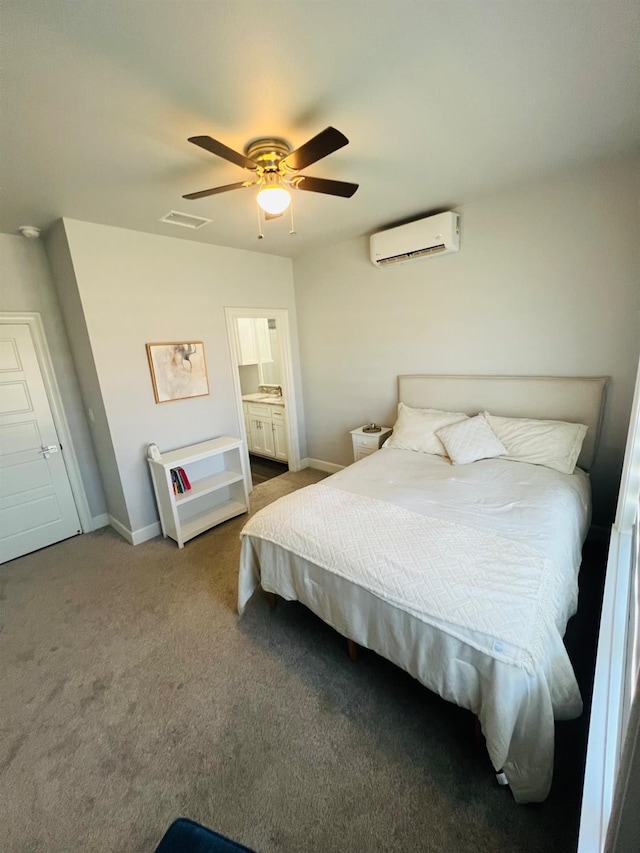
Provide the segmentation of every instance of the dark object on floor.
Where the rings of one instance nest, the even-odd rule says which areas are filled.
[[[250,454],[250,465],[253,485],[261,483],[285,473],[289,470],[288,465],[276,460]]]
[[[155,853],[254,853],[256,852],[227,838],[187,818],[178,818],[172,823],[156,848]]]

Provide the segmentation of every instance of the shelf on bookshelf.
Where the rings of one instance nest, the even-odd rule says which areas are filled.
[[[201,460],[222,452],[226,452],[241,447],[243,443],[240,439],[235,439],[227,437],[220,437],[179,449],[161,454],[160,459],[157,460],[160,465],[171,468],[179,466],[183,467],[195,461]]]
[[[211,527],[247,511],[247,507],[238,501],[230,500],[217,505],[214,509],[210,508],[190,517],[182,523],[182,534],[185,541],[207,530]]]
[[[231,471],[223,471],[191,482],[191,489],[183,493],[175,495],[176,505],[181,505],[239,481],[243,479],[242,473]]]

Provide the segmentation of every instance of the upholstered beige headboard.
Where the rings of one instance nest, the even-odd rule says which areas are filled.
[[[432,375],[400,375],[398,379],[398,401],[415,408],[434,408],[446,411],[461,411],[471,415],[486,411],[499,416],[560,420],[588,425],[588,429],[578,462],[579,467],[589,471],[596,454],[604,404],[604,392],[609,377],[571,377]]]

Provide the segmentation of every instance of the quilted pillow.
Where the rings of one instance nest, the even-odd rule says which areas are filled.
[[[448,412],[432,409],[422,409],[412,408],[400,402],[398,406],[398,416],[391,436],[385,443],[385,447],[391,447],[416,451],[424,453],[445,456],[446,452],[442,443],[435,433],[438,429],[469,418],[466,414],[457,412]]]
[[[588,427],[584,425],[560,421],[500,417],[484,412],[485,417],[496,435],[506,448],[507,454],[504,458],[513,461],[520,461],[545,466],[569,475],[574,471]]]
[[[438,430],[436,434],[444,446],[449,457],[453,464],[468,464],[479,460],[503,456],[507,452],[505,447],[493,431],[483,415],[476,416],[444,427]]]

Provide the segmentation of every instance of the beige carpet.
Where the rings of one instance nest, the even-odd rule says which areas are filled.
[[[179,815],[188,816],[263,853],[363,853],[385,851],[569,851],[575,849],[585,720],[559,725],[556,778],[550,800],[538,806],[516,806],[507,790],[497,786],[486,755],[474,745],[471,715],[440,700],[395,667],[366,650],[354,666],[347,658],[344,641],[298,603],[281,602],[273,613],[258,592],[239,621],[235,609],[239,532],[247,517],[239,517],[191,541],[180,551],[171,540],[157,539],[133,548],[109,528],[70,540],[0,567],[0,726],[0,850],[8,852],[152,851],[169,823]],[[309,470],[272,479],[253,490],[253,511],[282,494],[323,478],[323,473]],[[583,651],[593,640],[593,611],[573,636]],[[592,670],[588,653],[583,665],[587,681]]]

